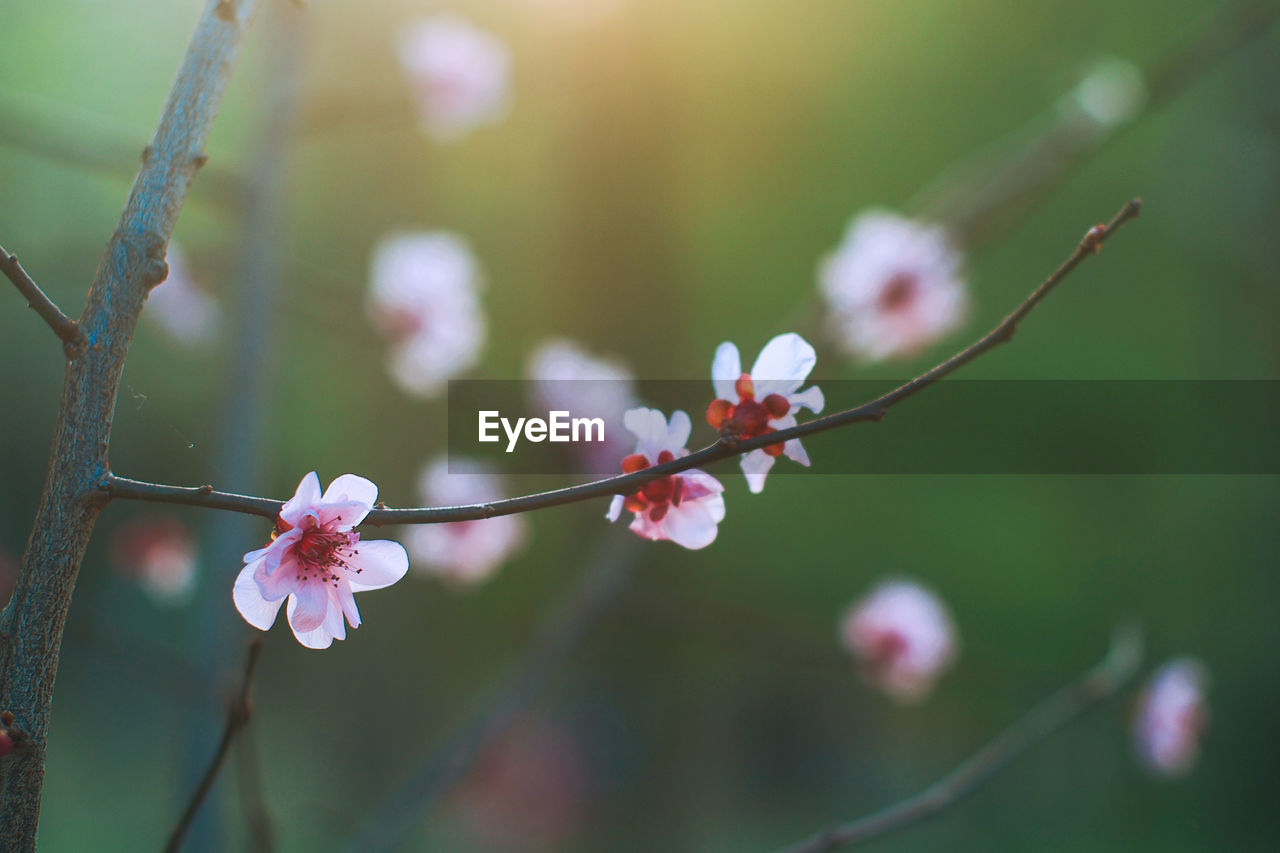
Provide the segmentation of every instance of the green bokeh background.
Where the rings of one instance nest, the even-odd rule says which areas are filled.
[[[753,352],[813,295],[815,268],[854,213],[871,204],[900,207],[943,169],[1045,116],[1093,59],[1115,54],[1146,65],[1201,29],[1218,4],[1205,0],[890,2],[855,0],[627,0],[596,22],[566,23],[604,0],[313,3],[305,17],[302,103],[338,120],[287,143],[279,309],[271,316],[261,483],[283,497],[306,471],[369,475],[392,505],[413,503],[417,467],[444,445],[442,402],[407,400],[383,372],[384,346],[362,318],[369,249],[389,229],[450,228],[469,238],[488,274],[484,300],[492,331],[477,377],[520,377],[528,350],[553,334],[623,358],[645,377],[702,377],[721,339]],[[1110,626],[1132,617],[1146,628],[1152,664],[1181,653],[1202,657],[1213,674],[1211,726],[1196,773],[1172,784],[1153,780],[1132,762],[1123,700],[1059,734],[949,815],[880,843],[880,850],[1275,850],[1280,837],[1275,801],[1280,769],[1275,477],[778,476],[758,498],[733,477],[716,545],[695,554],[661,543],[644,547],[631,586],[541,692],[530,714],[575,732],[592,781],[582,820],[562,850],[766,850],[916,791],[1102,654]],[[892,377],[914,373],[992,325],[1065,255],[1084,229],[1140,194],[1145,214],[1026,323],[1016,342],[971,366],[981,378],[1280,379],[1275,236],[1280,230],[1280,36],[1256,41],[1072,170],[1017,225],[970,257],[974,315],[965,330],[911,363],[862,370],[827,359],[816,378]],[[283,850],[331,850],[476,703],[485,686],[536,637],[539,617],[573,585],[604,526],[601,501],[537,513],[531,545],[482,588],[460,592],[420,576],[360,599],[366,626],[322,654],[301,648],[281,625],[270,633],[255,696],[266,790]],[[184,608],[160,609],[110,566],[105,542],[143,507],[117,504],[105,512],[80,576],[58,680],[42,826],[44,850],[158,848],[216,734],[216,692],[233,681],[248,632],[228,600],[237,565],[201,564],[201,598]],[[73,144],[115,163],[109,140],[146,141],[201,5],[197,2],[0,1],[0,124],[34,114]],[[112,464],[123,475],[241,489],[220,476],[218,454],[234,340],[202,353],[177,348],[144,319],[130,355],[113,432]],[[0,237],[69,313],[76,313],[126,194],[131,166],[77,169],[42,146],[0,146]],[[448,8],[501,35],[514,54],[513,108],[505,122],[444,146],[418,133],[392,48],[395,31],[414,16]],[[848,603],[884,575],[903,573],[925,580],[949,602],[964,641],[960,661],[926,704],[899,709],[861,683],[835,642],[835,622]],[[1,295],[0,546],[19,554],[34,511],[59,395],[60,350],[12,292]],[[209,147],[211,168],[248,171],[281,26],[258,22]],[[177,231],[202,284],[234,304],[242,220],[217,199],[210,170],[197,181]],[[241,849],[247,842],[232,766],[192,849]],[[449,799],[420,819],[404,850],[482,850]],[[810,440],[815,465],[859,453],[857,429]],[[257,547],[268,526],[253,521],[251,540],[221,543],[231,553]],[[209,530],[209,513],[177,511],[196,528]]]

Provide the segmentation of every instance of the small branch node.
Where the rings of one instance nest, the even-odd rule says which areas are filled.
[[[214,13],[219,19],[230,22],[234,22],[236,17],[236,5],[234,0],[221,0],[214,9]]]
[[[209,157],[207,153],[201,153],[193,156],[191,161],[196,171],[200,169],[208,163]]]

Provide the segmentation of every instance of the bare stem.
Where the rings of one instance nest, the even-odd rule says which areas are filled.
[[[252,713],[250,691],[263,646],[263,639],[256,635],[250,642],[241,685],[228,710],[226,722],[218,747],[209,766],[172,831],[165,848],[166,853],[176,853],[181,847],[185,836],[201,805],[208,795],[238,733],[249,724]]]
[[[933,785],[916,795],[861,818],[817,834],[798,844],[783,849],[778,853],[824,853],[869,841],[938,815],[968,796],[1015,759],[1092,707],[1115,695],[1136,673],[1142,659],[1142,638],[1135,628],[1118,630],[1113,636],[1109,651],[1103,661],[1074,682],[1040,704]]]
[[[0,272],[4,273],[27,301],[30,308],[36,311],[62,341],[69,358],[73,358],[84,349],[87,343],[77,323],[65,315],[60,309],[43,291],[20,264],[17,257],[0,246]]]
[[[1141,211],[1140,199],[1129,201],[1108,224],[1092,227],[1063,263],[991,331],[945,361],[891,391],[867,403],[767,434],[744,440],[726,438],[683,457],[639,471],[589,483],[482,504],[434,508],[374,509],[365,519],[366,525],[442,523],[475,520],[530,511],[607,496],[631,493],[648,482],[753,450],[857,423],[882,420],[889,409],[1013,337],[1020,322],[1083,261],[1100,250],[1105,241]],[[98,488],[107,499],[126,499],[197,506],[276,518],[283,503],[279,500],[219,492],[211,486],[185,487],[150,483],[124,478],[107,471]]]

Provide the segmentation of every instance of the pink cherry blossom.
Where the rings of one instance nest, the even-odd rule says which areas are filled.
[[[439,15],[416,22],[405,30],[400,43],[400,58],[416,97],[424,129],[430,135],[442,141],[456,139],[477,126],[498,121],[506,114],[510,72],[510,57],[506,46],[492,35],[455,16]]]
[[[911,356],[958,327],[966,317],[968,299],[961,271],[962,259],[944,229],[907,219],[882,210],[872,210],[858,216],[849,227],[840,247],[820,264],[819,285],[830,312],[829,321],[836,343],[851,355],[866,362]]]
[[[389,365],[392,376],[405,392],[425,398],[441,391],[446,381],[477,363],[486,335],[486,325],[478,297],[481,278],[478,265],[466,243],[458,236],[445,232],[399,233],[385,238],[375,249],[372,260],[369,311],[375,325],[394,341]]]
[[[173,604],[187,601],[194,590],[196,577],[197,549],[195,540],[189,529],[176,518],[161,515],[145,517],[122,526],[115,534],[112,551],[113,562],[120,572],[138,581],[146,592],[160,603]]]
[[[410,530],[406,539],[415,570],[465,584],[476,584],[489,578],[499,566],[522,548],[528,537],[527,523],[518,515],[505,515],[486,519],[440,524],[417,525]],[[491,502],[505,497],[501,479],[479,463],[467,460],[439,458],[425,467],[419,479],[419,492],[425,504],[433,506],[448,506]]]
[[[865,678],[902,703],[917,702],[928,695],[936,678],[952,664],[956,655],[958,642],[952,621],[944,605],[935,594],[918,583],[904,580],[892,580],[879,585],[850,608],[841,625],[840,633],[843,644],[858,661]]]
[[[563,410],[575,417],[602,418],[605,425],[603,442],[584,442],[576,447],[591,474],[603,475],[612,471],[619,456],[625,453],[628,442],[624,437],[623,418],[625,412],[636,405],[635,383],[632,373],[619,362],[591,356],[571,341],[557,339],[545,342],[530,355],[527,371],[532,382],[535,403],[548,411]]]
[[[408,555],[399,543],[387,540],[362,541],[355,529],[377,501],[377,486],[363,477],[347,474],[333,480],[323,494],[315,471],[302,479],[294,496],[281,509],[270,545],[244,555],[245,566],[236,579],[232,600],[248,624],[265,631],[273,625],[282,603],[288,600],[287,619],[299,643],[310,648],[328,648],[334,639],[345,639],[344,617],[353,629],[362,624],[353,593],[390,586],[402,578],[408,569]]]
[[[742,373],[739,351],[733,343],[723,342],[716,351],[712,367],[713,384],[717,398],[707,409],[707,420],[713,429],[742,438],[750,438],[795,426],[797,413],[805,406],[815,413],[820,413],[825,403],[821,390],[815,386],[799,390],[816,363],[815,349],[797,333],[787,333],[775,337],[766,344],[749,373]],[[752,493],[759,493],[764,487],[766,477],[778,455],[785,455],[804,466],[811,462],[799,439],[790,439],[784,443],[750,451],[742,456],[740,464]]]
[[[199,287],[191,274],[184,252],[176,242],[171,242],[167,253],[168,277],[150,291],[144,315],[165,331],[172,339],[185,346],[200,347],[210,344],[217,335],[221,321],[221,305],[215,298]]]
[[[606,516],[611,521],[617,521],[624,507],[635,515],[629,529],[644,538],[654,540],[669,540],[688,549],[700,549],[712,543],[717,536],[717,525],[725,516],[722,484],[708,473],[693,469],[652,481],[627,496],[615,495]],[[623,473],[631,473],[687,455],[686,444],[691,431],[691,421],[685,412],[676,410],[668,421],[660,410],[636,407],[624,415],[625,426],[637,439],[635,452],[622,460]]]
[[[1153,675],[1140,698],[1134,724],[1134,738],[1139,759],[1153,772],[1170,778],[1182,775],[1191,769],[1199,753],[1199,741],[1207,722],[1205,696],[1208,680],[1205,668],[1195,659],[1183,658],[1168,662]]]

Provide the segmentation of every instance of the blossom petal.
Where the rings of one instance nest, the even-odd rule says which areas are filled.
[[[313,470],[302,479],[293,497],[288,500],[282,507],[279,516],[288,524],[296,526],[306,512],[314,507],[321,500],[321,487],[317,473]]]
[[[337,592],[338,601],[341,607],[341,611],[352,628],[357,628],[362,624],[358,608],[350,583],[338,585]]]
[[[741,457],[740,466],[746,478],[749,489],[752,493],[759,493],[763,490],[767,474],[773,466],[775,459],[760,449],[749,452]]]
[[[668,450],[679,457],[685,449],[691,432],[691,421],[689,415],[682,410],[675,410],[672,414],[668,425],[663,449]]]
[[[620,516],[624,505],[624,497],[621,495],[615,495],[612,499],[608,510],[605,516],[610,522],[616,522]]]
[[[799,411],[801,407],[806,407],[816,414],[822,411],[825,405],[824,394],[818,386],[813,386],[803,391],[789,395],[788,399],[791,404],[791,413],[793,414]]]
[[[348,575],[351,589],[356,592],[387,587],[397,582],[406,574],[409,564],[407,552],[402,544],[391,540],[361,541],[356,544],[354,551],[347,559],[353,572]]]
[[[751,371],[757,398],[761,399],[769,393],[788,395],[798,389],[816,364],[816,351],[803,337],[795,333],[786,333],[775,337],[768,342],[758,357]]]
[[[662,522],[664,528],[671,541],[688,549],[695,550],[704,548],[716,539],[718,522],[723,519],[725,511],[723,497],[717,496],[706,499],[683,503],[678,507],[672,507]]]
[[[806,467],[810,466],[810,459],[799,439],[790,439],[783,445],[783,454],[798,463]]]
[[[360,476],[351,474],[345,474],[333,479],[320,501],[324,503],[350,502],[361,503],[370,508],[377,502],[378,488],[372,481]]]
[[[306,647],[314,649],[324,649],[330,647],[334,639],[345,639],[345,628],[342,622],[341,611],[337,608],[330,608],[338,617],[335,627],[327,612],[324,622],[312,630],[306,631],[299,631],[294,621],[297,609],[296,597],[290,597],[287,610],[287,617],[294,634],[299,643]],[[336,627],[336,631],[331,629]]]
[[[740,354],[736,345],[731,342],[724,342],[717,348],[712,365],[712,375],[713,385],[717,398],[728,400],[736,404],[739,400],[736,390],[735,384],[742,374]]]
[[[254,570],[252,576],[258,585],[262,597],[269,601],[278,601],[293,593],[298,585],[299,566],[293,553],[287,552],[285,557],[277,567],[271,567],[269,558],[263,558],[245,568]]]
[[[249,565],[240,571],[233,588],[233,601],[236,608],[247,622],[254,627],[264,631],[268,630],[274,623],[283,599],[268,601],[262,594],[254,575],[255,566]]]
[[[289,600],[288,615],[290,623],[296,633],[312,631],[323,624],[331,604],[329,588],[325,583],[314,581],[307,583],[299,584],[295,589],[292,596]]]
[[[717,495],[723,492],[724,486],[713,476],[696,468],[677,475],[683,480],[682,492],[684,501],[692,501],[711,495]]]
[[[637,451],[651,460],[655,461],[660,450],[664,449],[668,431],[667,420],[660,410],[638,407],[627,411],[624,416],[624,425],[637,438]]]

